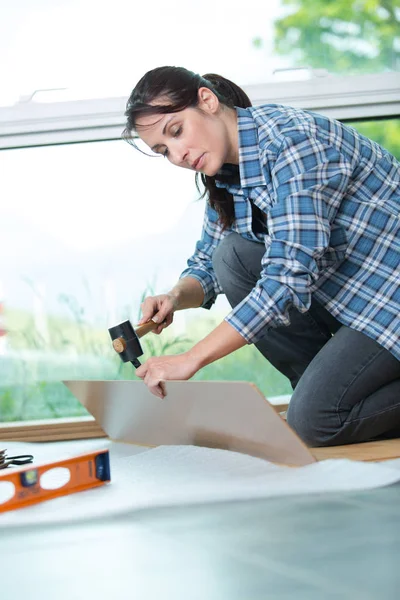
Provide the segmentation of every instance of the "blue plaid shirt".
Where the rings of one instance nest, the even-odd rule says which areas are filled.
[[[400,358],[400,163],[387,151],[350,127],[320,115],[280,105],[264,105],[245,109],[237,108],[238,118],[240,183],[216,183],[234,195],[235,222],[231,228],[223,232],[216,213],[207,204],[201,240],[181,277],[190,276],[199,280],[204,290],[204,307],[209,308],[221,290],[212,267],[212,253],[224,236],[234,231],[248,239],[265,244],[259,280],[247,297],[230,312],[226,319],[249,343],[254,343],[264,336],[269,328],[289,324],[288,309],[294,305],[301,313],[309,310],[312,295],[343,324],[366,334]],[[259,207],[266,216],[267,233],[253,234],[251,203]],[[221,171],[220,178],[229,171],[230,165],[225,165]]]

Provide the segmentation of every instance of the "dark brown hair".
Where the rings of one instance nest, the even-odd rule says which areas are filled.
[[[198,103],[198,90],[202,87],[206,87],[215,93],[221,104],[231,108],[236,106],[244,108],[251,106],[251,101],[243,90],[233,82],[219,75],[211,73],[201,76],[182,67],[164,66],[149,71],[139,81],[132,92],[127,102],[125,114],[127,121],[122,138],[135,145],[132,133],[137,129],[136,123],[138,118],[153,114],[162,114],[182,111],[189,107],[196,107]],[[215,182],[217,177],[196,173],[196,183],[199,190],[199,177],[205,188],[202,197],[207,196],[210,206],[217,211],[221,225],[225,229],[231,226],[234,221],[234,205],[232,195],[224,188],[218,188]],[[151,103],[161,97],[168,97],[168,103],[164,105],[155,105]]]

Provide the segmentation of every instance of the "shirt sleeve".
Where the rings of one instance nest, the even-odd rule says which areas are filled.
[[[257,342],[271,328],[290,324],[288,309],[293,305],[301,312],[307,312],[311,303],[311,287],[319,277],[321,265],[338,262],[344,259],[347,244],[346,233],[341,227],[332,227],[335,216],[348,187],[353,167],[335,148],[304,134],[299,134],[295,137],[285,138],[269,175],[273,188],[272,206],[268,212],[268,225],[269,235],[266,239],[266,251],[262,260],[260,279],[247,297],[225,318],[249,343]],[[269,170],[268,159],[262,160],[263,168]]]
[[[217,295],[221,293],[222,289],[217,280],[213,267],[212,261],[213,253],[218,244],[227,234],[231,232],[229,228],[223,231],[221,226],[218,221],[218,215],[216,211],[210,207],[207,202],[206,206],[202,231],[201,238],[196,244],[195,251],[193,255],[187,261],[188,268],[185,269],[180,276],[180,279],[189,276],[198,280],[202,286],[204,293],[204,299],[202,307],[208,309],[212,306],[216,299]]]

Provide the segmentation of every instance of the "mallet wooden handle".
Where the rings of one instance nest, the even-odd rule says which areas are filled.
[[[149,320],[151,321],[147,322],[142,325],[138,326],[135,330],[135,332],[138,338],[140,338],[151,331],[152,331],[158,327],[159,323],[153,322],[155,321]]]

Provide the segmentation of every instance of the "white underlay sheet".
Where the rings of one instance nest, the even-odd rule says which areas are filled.
[[[29,507],[0,514],[0,528],[13,525],[40,525],[46,523],[62,523],[110,516],[141,509],[262,498],[295,494],[323,493],[370,489],[400,482],[400,459],[381,463],[366,463],[340,459],[327,460],[297,468],[281,467],[257,458],[224,450],[203,448],[191,446],[161,446],[153,449],[137,448],[131,445],[115,443],[104,440],[91,441],[84,443],[33,444],[1,443],[9,452],[30,453],[35,455],[36,463],[63,458],[85,452],[109,447],[111,459],[111,482],[101,487],[48,501]]]

